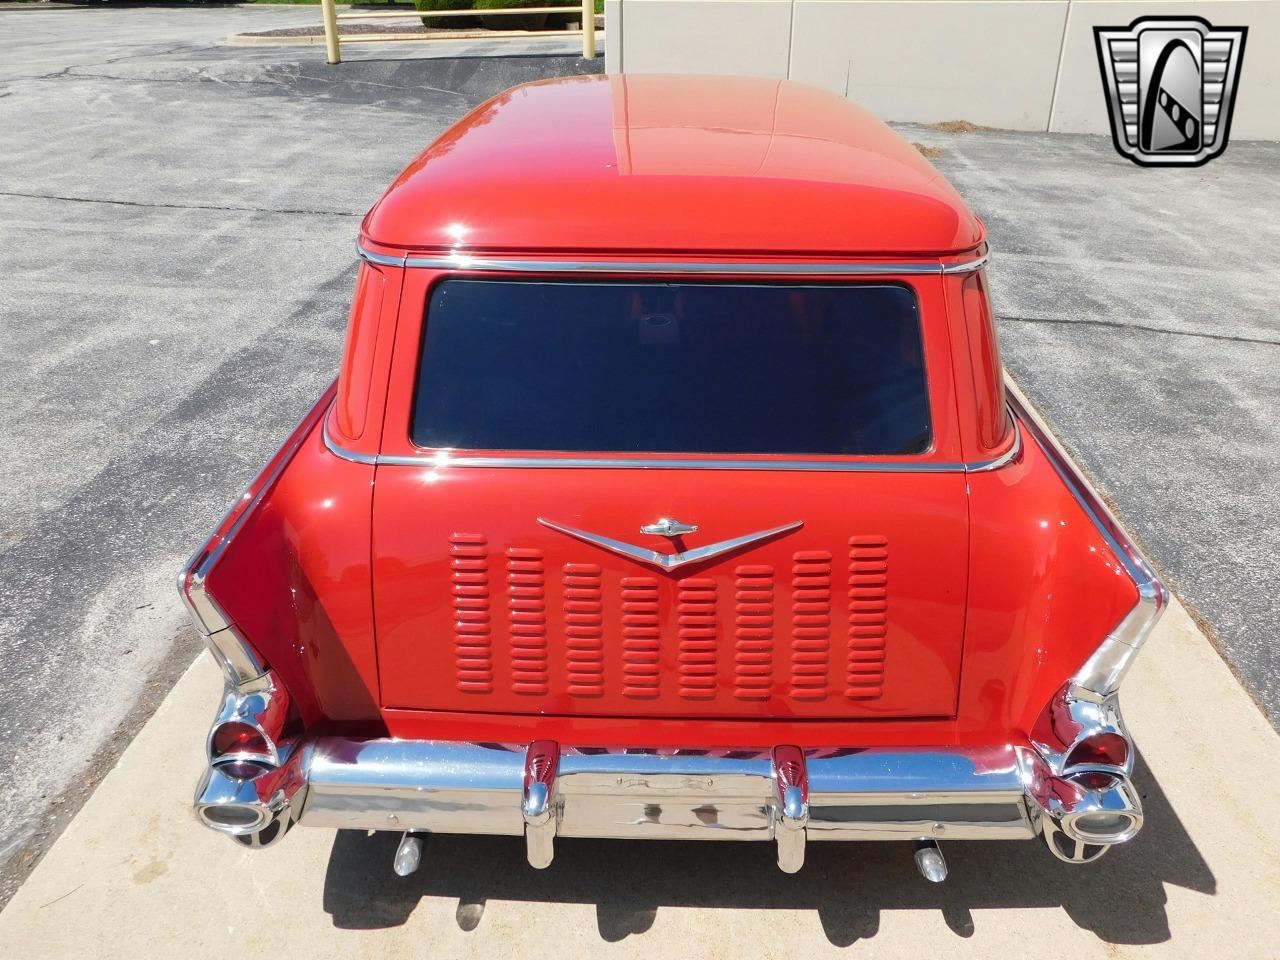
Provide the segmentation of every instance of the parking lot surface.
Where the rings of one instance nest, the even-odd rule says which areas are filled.
[[[354,47],[341,68],[327,68],[318,49],[222,46],[228,33],[314,21],[315,8],[0,10],[4,29],[23,38],[0,63],[0,125],[6,133],[0,187],[0,407],[0,755],[0,862],[9,860],[8,893],[196,652],[171,580],[185,557],[334,374],[354,268],[352,243],[362,213],[404,164],[463,111],[505,86],[541,76],[590,70],[563,41],[537,42],[514,57],[494,58],[496,44],[470,41],[423,46]],[[958,134],[904,126],[907,137],[943,151],[935,161],[987,221],[996,253],[993,279],[1007,363],[1114,502],[1179,592],[1202,614],[1251,693],[1279,714],[1280,662],[1274,646],[1276,545],[1274,468],[1280,448],[1280,385],[1273,268],[1280,239],[1280,145],[1237,143],[1209,167],[1187,171],[1140,170],[1117,156],[1104,138],[982,132]],[[700,883],[712,888],[746,861],[716,860]],[[1197,714],[1205,701],[1191,697],[1178,709]]]
[[[909,138],[945,151],[934,161],[987,224],[994,252],[991,276],[1005,362],[1137,536],[1178,594],[1194,608],[1258,702],[1280,723],[1280,647],[1275,643],[1280,594],[1274,587],[1280,564],[1280,309],[1272,276],[1280,242],[1280,143],[1232,143],[1222,158],[1200,169],[1140,169],[1117,155],[1106,137],[982,132],[948,135],[922,128],[903,128]]]
[[[364,211],[411,158],[468,108],[516,82],[601,68],[565,54],[565,40],[522,45],[521,56],[493,59],[494,41],[355,47],[347,55],[374,58],[328,68],[319,49],[224,48],[226,34],[267,25],[316,22],[318,7],[0,11],[0,30],[19,30],[26,41],[0,61],[0,126],[6,137],[0,176],[0,406],[0,712],[0,861],[22,866],[77,805],[146,712],[197,652],[172,582],[181,563],[334,376],[354,273],[354,240]],[[453,58],[411,62],[395,60],[410,46]],[[24,871],[0,874],[0,903]]]

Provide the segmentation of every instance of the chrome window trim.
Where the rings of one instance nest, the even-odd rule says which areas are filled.
[[[1021,454],[1023,444],[1021,427],[1017,416],[1011,414],[1011,422],[1014,434],[1012,443],[1006,452],[994,458],[980,461],[973,461],[965,464],[965,473],[971,473],[987,472],[999,469],[1017,458]]]
[[[651,458],[630,456],[603,457],[543,456],[453,456],[444,451],[421,455],[364,454],[344,448],[332,437],[327,416],[323,424],[323,440],[328,450],[344,460],[371,466],[395,466],[483,468],[564,469],[682,469],[853,473],[970,473],[996,470],[1017,458],[1022,446],[1021,432],[1017,417],[1013,418],[1015,437],[1010,449],[996,458],[974,462],[884,461],[840,461],[805,459],[711,459],[668,457]]]
[[[948,275],[969,273],[985,267],[989,258],[988,252],[959,263],[910,261],[877,263],[843,263],[793,262],[771,263],[735,261],[572,260],[477,257],[461,253],[431,256],[391,256],[370,251],[357,242],[357,255],[369,263],[383,266],[487,272],[599,274],[612,273],[671,275],[704,273],[737,275],[826,276]]]
[[[372,455],[350,450],[339,445],[333,437],[329,425],[330,417],[327,413],[322,423],[323,442],[330,452],[343,459],[352,462],[372,466],[387,462],[387,458],[379,455]]]
[[[356,247],[358,257],[374,265],[398,267],[404,267],[407,260],[407,254],[398,256],[391,256],[367,250],[357,241]]]
[[[1016,458],[1021,449],[1021,434],[1014,416],[1015,441],[1005,454],[989,460],[970,462],[930,462],[836,461],[805,458],[773,459],[708,459],[676,457],[468,456],[452,456],[443,452],[427,455],[362,454],[342,447],[332,436],[326,418],[323,431],[324,441],[330,452],[349,461],[369,465],[549,469],[685,469],[811,472],[898,472],[959,473],[982,472],[998,469]],[[842,276],[938,275],[970,273],[987,265],[989,252],[964,262],[951,264],[914,262],[869,264],[845,263],[783,263],[652,261],[598,261],[477,258],[462,254],[431,257],[391,256],[370,251],[357,242],[357,253],[363,259],[375,265],[493,272],[616,273],[672,274],[707,273],[746,275]]]

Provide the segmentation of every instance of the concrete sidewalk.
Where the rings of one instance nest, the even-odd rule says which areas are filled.
[[[1125,957],[1134,956],[1275,958],[1280,949],[1280,847],[1260,795],[1260,775],[1280,768],[1280,740],[1179,605],[1168,612],[1126,684],[1126,712],[1142,752],[1137,776],[1148,818],[1140,838],[1089,867],[1057,863],[1039,842],[946,843],[952,878],[939,887],[918,878],[906,844],[814,844],[804,869],[793,877],[778,872],[768,844],[560,841],[554,866],[541,873],[525,865],[521,840],[502,838],[435,837],[420,873],[401,880],[390,869],[397,836],[298,828],[272,849],[248,852],[198,826],[190,814],[190,795],[202,762],[201,745],[221,680],[208,656],[200,657],[0,917],[0,957],[191,958],[278,953],[309,957],[600,957],[820,957],[859,943],[878,957]]]

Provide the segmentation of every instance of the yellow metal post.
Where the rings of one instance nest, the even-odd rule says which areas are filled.
[[[337,64],[341,62],[335,0],[321,0],[327,56],[328,64]]]
[[[595,0],[582,0],[583,59],[593,60],[596,56],[595,19]]]

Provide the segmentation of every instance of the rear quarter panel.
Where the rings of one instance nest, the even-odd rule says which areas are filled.
[[[229,545],[207,580],[208,587],[286,686],[309,727],[331,721],[344,724],[343,729],[380,731],[370,572],[370,517],[374,467],[338,458],[326,448],[320,423],[316,424],[270,492]]]
[[[1041,709],[1137,602],[1137,588],[1093,522],[1063,482],[1042,450],[1024,429],[1021,454],[1002,469],[970,475],[971,570],[959,730],[1029,730]]]

